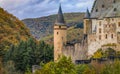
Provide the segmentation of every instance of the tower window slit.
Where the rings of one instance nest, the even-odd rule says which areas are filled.
[[[62,39],[63,41],[63,36]]]
[[[61,28],[61,26],[58,27]]]
[[[57,36],[59,34],[57,31]]]

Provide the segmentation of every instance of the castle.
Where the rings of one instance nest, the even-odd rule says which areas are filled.
[[[110,47],[106,45],[113,44],[116,46],[111,46],[117,51],[119,51],[120,45],[120,4],[120,0],[95,0],[92,8],[91,12],[91,14],[87,8],[87,10],[84,19],[84,35],[81,41],[80,42],[70,43],[67,42],[67,37],[66,39],[67,33],[67,27],[65,23],[64,18],[62,11],[61,6],[59,8],[57,20],[55,23],[54,28],[54,61],[56,61],[63,55],[68,56],[66,57],[71,57],[72,61],[75,62],[77,60],[82,60],[89,59],[97,50],[102,48],[102,49]]]

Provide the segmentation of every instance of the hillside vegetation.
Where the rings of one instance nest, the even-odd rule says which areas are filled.
[[[30,37],[30,34],[28,28],[26,28],[26,26],[19,20],[14,16],[13,15],[8,13],[8,12],[1,8],[0,9],[0,50],[6,49],[10,48],[8,47],[12,45],[10,44],[15,44],[15,45],[19,43],[20,40],[23,40],[24,41]]]
[[[73,27],[68,28],[67,31],[67,41],[69,42],[73,42],[77,40],[77,41],[81,41],[81,40],[83,36],[83,28],[77,28],[73,26]],[[53,44],[53,34],[50,35],[43,38],[41,39],[43,40],[47,43],[49,44]]]
[[[22,20],[30,30],[31,34],[37,39],[38,39],[38,40],[43,38],[47,36],[50,36],[50,38],[52,33],[53,35],[53,26],[56,20],[57,15],[52,15],[48,16],[39,18],[34,18],[26,19]],[[81,23],[82,22],[83,22],[84,13],[65,13],[64,16],[66,23],[68,27],[74,26]]]

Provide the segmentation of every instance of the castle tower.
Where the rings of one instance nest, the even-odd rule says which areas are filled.
[[[67,33],[66,35],[67,30],[67,26],[65,24],[64,17],[62,12],[61,5],[59,7],[58,14],[56,22],[54,26],[54,61],[56,61],[63,55],[62,52],[63,48],[66,43],[66,39]]]
[[[90,14],[88,8],[85,14],[84,21],[84,35],[86,36],[90,33],[91,33],[92,26],[91,25]]]

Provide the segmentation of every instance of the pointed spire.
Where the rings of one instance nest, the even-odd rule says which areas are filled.
[[[87,7],[87,10],[85,14],[85,17],[83,18],[88,19],[90,18],[90,13]]]
[[[65,23],[64,18],[62,11],[61,4],[60,4],[58,12],[57,20],[56,23],[63,24]]]

